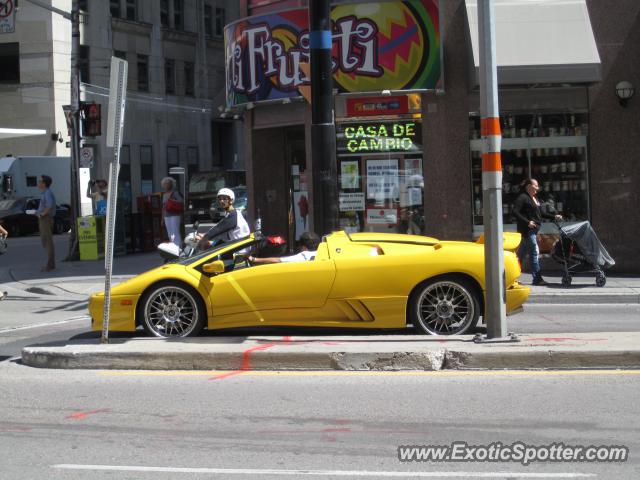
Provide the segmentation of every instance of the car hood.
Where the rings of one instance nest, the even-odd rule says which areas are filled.
[[[142,294],[147,287],[153,283],[166,279],[179,278],[184,274],[186,267],[182,265],[172,263],[161,266],[145,272],[116,285],[111,288],[111,295],[137,295]],[[99,292],[95,296],[104,296],[104,292]]]

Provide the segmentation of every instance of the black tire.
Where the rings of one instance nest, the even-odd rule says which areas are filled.
[[[9,231],[10,236],[17,237],[21,236],[22,232],[19,223],[13,223],[7,226],[7,230]]]
[[[599,274],[596,278],[596,286],[599,287],[604,287],[606,284],[606,276],[603,274]]]
[[[65,232],[65,226],[63,221],[62,220],[54,219],[53,232],[53,233],[57,235],[61,234]]]
[[[434,335],[450,335],[463,334],[477,324],[480,314],[481,294],[475,284],[462,276],[452,275],[447,275],[424,281],[415,288],[409,298],[408,321],[423,333]]]
[[[563,287],[567,287],[571,286],[572,281],[572,277],[569,275],[563,275],[561,282]]]
[[[148,335],[166,338],[181,338],[198,335],[206,323],[206,310],[203,300],[197,291],[185,284],[178,281],[167,281],[155,284],[147,290],[141,299],[138,310],[139,320]]]

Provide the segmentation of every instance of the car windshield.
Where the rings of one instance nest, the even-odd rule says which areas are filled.
[[[233,242],[223,243],[211,249],[209,249],[199,254],[176,262],[181,265],[187,266],[196,263],[201,260],[215,253],[234,245],[244,242],[248,238],[242,238],[244,239],[237,240]]]
[[[198,193],[204,193],[217,192],[221,188],[225,186],[225,180],[218,175],[210,174],[194,174],[189,183],[189,194]]]
[[[15,200],[3,200],[1,201],[0,202],[0,210],[8,210],[12,208],[14,206]]]

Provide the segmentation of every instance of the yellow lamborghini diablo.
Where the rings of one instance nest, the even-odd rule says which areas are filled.
[[[247,260],[249,252],[253,254],[264,240],[260,235],[254,235],[186,259],[151,270],[112,288],[110,330],[133,331],[140,325],[151,335],[163,337],[183,337],[197,335],[202,328],[215,329],[252,326],[297,326],[397,329],[411,324],[424,333],[439,335],[462,334],[475,325],[484,310],[484,252],[482,243],[440,241],[429,237],[397,234],[336,232],[325,237],[319,247],[314,261],[252,265]],[[516,281],[521,272],[516,257],[511,251],[504,251],[507,314],[519,310],[528,297],[529,289]],[[104,294],[92,295],[89,305],[94,330],[102,330]],[[505,248],[513,249],[519,240],[512,234],[505,234]]]

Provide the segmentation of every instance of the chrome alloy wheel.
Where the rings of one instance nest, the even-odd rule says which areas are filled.
[[[450,335],[465,332],[476,318],[475,303],[470,292],[463,286],[455,282],[447,281],[438,281],[427,286],[423,291],[418,299],[417,312],[418,320],[423,328],[431,334],[440,335]]]
[[[190,335],[199,323],[199,313],[195,299],[191,293],[179,286],[166,286],[153,291],[146,301],[144,307],[144,321],[148,329],[153,335],[161,337],[184,337]]]

